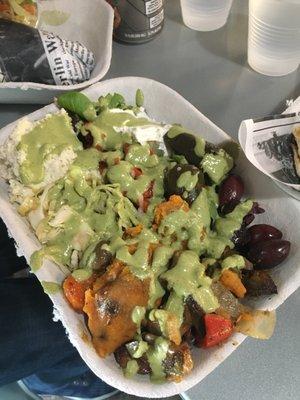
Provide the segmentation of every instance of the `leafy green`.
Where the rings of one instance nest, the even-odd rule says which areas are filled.
[[[80,116],[88,121],[94,121],[97,116],[95,107],[92,101],[82,93],[78,92],[69,92],[65,93],[58,97],[57,102],[59,106]]]

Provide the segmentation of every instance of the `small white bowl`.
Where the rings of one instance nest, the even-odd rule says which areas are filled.
[[[66,21],[59,25],[48,25],[41,20],[40,29],[47,31],[52,32],[58,35],[63,39],[77,41],[81,43],[94,53],[95,59],[95,67],[89,80],[72,86],[51,85],[29,82],[9,82],[0,84],[0,103],[11,103],[46,104],[52,101],[54,97],[66,91],[75,90],[81,90],[99,81],[106,75],[111,63],[113,25],[114,13],[112,7],[104,0],[60,0],[59,6],[67,16]],[[41,12],[50,8],[47,2],[42,2],[39,11]]]

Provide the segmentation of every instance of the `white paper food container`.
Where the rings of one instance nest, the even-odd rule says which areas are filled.
[[[71,341],[77,348],[81,356],[95,374],[109,384],[125,392],[143,397],[165,397],[174,395],[189,389],[200,381],[223,361],[245,338],[242,334],[236,334],[224,345],[211,350],[193,350],[194,370],[180,383],[152,384],[147,377],[137,376],[132,380],[125,379],[113,357],[104,360],[97,356],[92,346],[86,341],[87,333],[82,316],[76,313],[69,307],[62,294],[58,293],[50,296],[61,320],[66,328]],[[292,242],[291,252],[287,261],[272,274],[278,286],[279,294],[270,299],[264,298],[259,300],[256,305],[261,308],[272,309],[277,307],[298,288],[300,280],[300,271],[298,267],[300,262],[300,204],[273,185],[271,181],[250,164],[245,157],[241,154],[237,164],[237,170],[244,179],[248,195],[256,199],[267,211],[259,219],[276,226],[282,230],[285,237]],[[136,89],[141,87],[145,96],[145,106],[150,116],[157,120],[170,123],[177,122],[198,133],[211,142],[221,144],[232,139],[176,92],[160,83],[145,78],[127,77],[109,80],[97,84],[84,91],[89,97],[96,99],[101,95],[111,92],[118,92],[123,94],[129,103],[134,103]],[[21,253],[29,260],[31,253],[40,247],[39,243],[30,229],[24,218],[20,217],[8,199],[7,191],[8,185],[0,180],[0,214],[17,243]],[[61,282],[63,275],[59,268],[54,264],[48,261],[36,274],[40,280]],[[33,113],[27,117],[31,120],[36,120],[41,118],[47,113],[55,111],[56,107],[52,104]],[[2,129],[0,133],[0,143],[5,140],[16,126],[16,122]]]
[[[47,25],[42,21],[39,29],[54,33],[58,35],[63,39],[80,42],[93,52],[95,57],[95,67],[89,80],[72,86],[50,85],[27,82],[14,82],[0,83],[0,103],[8,103],[19,104],[23,103],[32,104],[46,104],[52,102],[53,98],[63,92],[73,90],[81,90],[99,81],[106,75],[111,63],[113,25],[114,13],[112,7],[104,0],[61,0],[55,3],[68,17],[66,21],[62,24],[57,26]],[[40,3],[39,12],[51,9],[51,2],[45,1]]]

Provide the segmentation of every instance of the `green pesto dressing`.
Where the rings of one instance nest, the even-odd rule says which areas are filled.
[[[80,168],[83,170],[98,170],[99,162],[101,159],[101,153],[97,150],[93,148],[88,149],[82,150],[77,152],[77,157],[75,161],[74,161],[72,165]]]
[[[180,330],[180,326],[181,324],[179,319],[178,319],[176,314],[174,314],[168,310],[164,309],[152,309],[150,312],[148,317],[150,321],[157,322],[160,328],[162,334],[165,338],[170,339],[169,335],[170,333],[168,327],[168,321],[173,317],[172,326],[173,324],[172,329],[174,329],[174,324],[176,323],[178,331]]]
[[[134,377],[137,373],[139,369],[139,368],[138,364],[136,360],[129,360],[124,370],[123,371],[124,376],[129,379]]]
[[[149,346],[146,342],[142,340],[139,340],[133,343],[132,342],[126,345],[126,347],[128,351],[131,356],[132,357],[137,359],[143,356],[144,353],[148,350]]]
[[[221,263],[222,270],[231,269],[243,269],[245,266],[245,260],[243,256],[236,254],[234,254],[234,255],[226,257]]]
[[[132,312],[131,317],[132,321],[136,324],[137,328],[137,332],[140,333],[141,329],[141,324],[143,319],[144,319],[146,311],[146,308],[141,306],[135,306]]]
[[[121,261],[128,265],[132,273],[139,278],[142,279],[146,278],[149,274],[149,261],[148,248],[150,243],[147,241],[139,241],[137,249],[134,254],[130,254],[126,245],[118,249],[116,253],[116,258]]]
[[[211,283],[211,279],[205,275],[205,267],[200,263],[198,255],[192,251],[188,250],[183,252],[182,252],[175,267],[162,274],[162,277],[167,280],[169,289],[173,289],[177,296],[187,298],[190,294],[194,299],[202,308],[207,313],[214,312],[219,306],[218,301],[210,287]]]
[[[138,144],[132,144],[129,148],[125,158],[125,160],[135,166],[147,167],[149,168],[157,166],[159,162],[159,157],[155,154],[150,154],[150,148],[149,144],[142,145]]]
[[[146,353],[147,357],[151,370],[151,380],[158,383],[164,381],[166,376],[164,368],[164,360],[166,359],[169,348],[170,342],[162,337],[158,337],[155,341],[154,345],[150,347]]]
[[[103,150],[114,150],[122,148],[124,143],[132,143],[133,137],[131,133],[127,132],[122,133],[118,132],[117,128],[128,127],[134,127],[150,125],[150,126],[159,125],[143,117],[138,117],[132,113],[125,110],[113,111],[105,108],[94,121],[87,126],[93,137],[95,145],[100,145]]]
[[[160,282],[158,278],[162,273],[166,271],[168,266],[169,262],[173,256],[174,250],[168,246],[160,246],[154,251],[150,274],[151,278],[150,283],[149,292],[148,309],[152,309],[155,305],[155,303],[158,299],[162,298],[165,293],[165,291]]]
[[[201,158],[204,156],[205,152],[205,148],[206,142],[203,138],[196,136],[195,135],[196,144],[194,148],[194,151],[197,156]]]
[[[232,212],[228,214],[223,218],[218,218],[215,223],[215,227],[218,234],[227,238],[231,239],[234,234],[236,230],[240,229],[244,217],[251,211],[253,204],[252,200],[248,200],[239,204],[238,204]]]
[[[174,314],[177,318],[181,326],[182,322],[183,324],[184,306],[184,298],[183,296],[179,296],[176,292],[172,290],[168,299],[165,309],[170,312]]]
[[[61,290],[61,285],[58,284],[58,283],[47,281],[41,281],[41,284],[45,293],[49,295],[53,295],[59,293]]]
[[[92,276],[92,272],[93,273],[91,269],[84,269],[80,268],[72,272],[72,275],[74,279],[78,282],[82,282],[88,279]]]
[[[70,119],[67,114],[59,112],[46,117],[35,125],[31,131],[23,135],[16,149],[24,154],[24,159],[19,168],[20,178],[23,184],[37,184],[43,181],[45,175],[44,166],[45,162],[51,155],[60,155],[65,148],[70,148],[75,151],[81,150],[82,146],[73,131]]]
[[[120,161],[120,163],[112,166],[108,169],[107,176],[111,183],[118,183],[122,192],[126,192],[126,196],[131,200],[137,204],[142,195],[148,188],[152,180],[149,176],[143,174],[136,179],[133,178],[131,174],[133,167],[133,165],[126,161]]]
[[[177,180],[177,185],[179,188],[183,188],[188,191],[190,191],[196,187],[198,180],[198,173],[194,174],[191,173],[191,171],[187,171],[180,175],[180,176]]]
[[[231,156],[222,149],[220,149],[217,154],[210,153],[206,153],[202,159],[201,164],[203,171],[207,173],[214,183],[219,184],[224,178],[229,171],[233,168],[234,162]]]

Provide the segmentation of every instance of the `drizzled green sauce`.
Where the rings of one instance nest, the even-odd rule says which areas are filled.
[[[23,184],[37,184],[43,181],[45,172],[44,169],[44,164],[48,157],[61,154],[64,149],[69,148],[75,151],[81,150],[82,146],[73,131],[69,117],[64,113],[58,113],[47,117],[33,127],[31,131],[23,135],[17,148],[17,150],[24,154],[24,159],[19,168],[20,178]]]

